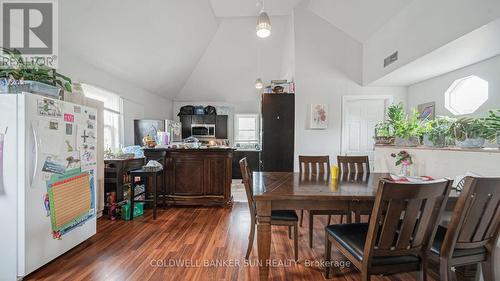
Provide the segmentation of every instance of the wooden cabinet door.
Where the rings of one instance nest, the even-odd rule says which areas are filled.
[[[192,119],[192,115],[184,115],[180,116],[180,121],[182,125],[182,139],[187,138],[191,136],[191,129]]]
[[[204,119],[205,116],[203,115],[192,115],[192,124],[204,124],[205,120]]]
[[[215,125],[216,123],[216,115],[205,115],[204,114],[203,119],[204,124],[211,124]]]
[[[226,165],[227,158],[212,158],[210,159],[206,159],[206,174],[207,178],[205,194],[208,195],[215,195],[222,196],[224,195],[224,191],[226,184],[226,179],[228,171]]]
[[[204,171],[204,163],[202,158],[174,158],[172,162],[173,162],[173,195],[203,195],[204,191],[203,192],[204,179],[203,175]]]
[[[294,94],[262,94],[262,116],[263,120],[262,129],[262,153],[263,171],[276,172],[293,172],[294,154]]]
[[[228,116],[226,115],[217,115],[216,118],[216,138],[219,139],[227,139],[228,137],[228,130],[227,126],[228,120]]]

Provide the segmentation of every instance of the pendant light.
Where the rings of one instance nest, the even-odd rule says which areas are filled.
[[[262,82],[261,78],[257,78],[255,82],[255,88],[258,89],[262,89],[263,87],[263,80]]]
[[[256,32],[257,36],[261,38],[265,38],[270,36],[271,32],[271,24],[270,19],[267,13],[265,12],[264,7],[264,2],[262,2],[262,8],[259,14],[257,23]]]

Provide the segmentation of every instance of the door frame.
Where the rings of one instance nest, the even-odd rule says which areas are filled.
[[[350,101],[363,100],[384,100],[385,102],[385,106],[384,111],[387,111],[388,106],[393,103],[394,99],[394,95],[344,95],[342,97],[341,120],[341,127],[340,150],[340,155],[344,155],[344,131],[346,127],[345,121],[346,107],[346,103]],[[384,116],[385,116],[387,112],[385,112]]]

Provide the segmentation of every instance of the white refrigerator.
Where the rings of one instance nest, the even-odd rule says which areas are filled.
[[[96,119],[96,110],[91,108],[27,93],[21,94],[0,94],[0,276],[0,281],[9,281],[19,279],[39,268],[92,236],[96,233]]]

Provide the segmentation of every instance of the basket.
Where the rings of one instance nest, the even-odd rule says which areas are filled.
[[[144,203],[142,202],[136,202],[138,203],[134,203],[134,212],[133,216],[134,218],[140,216],[142,216],[144,213]],[[130,214],[130,203],[127,203],[121,207],[121,216],[123,220],[127,220],[127,221],[131,219]]]

